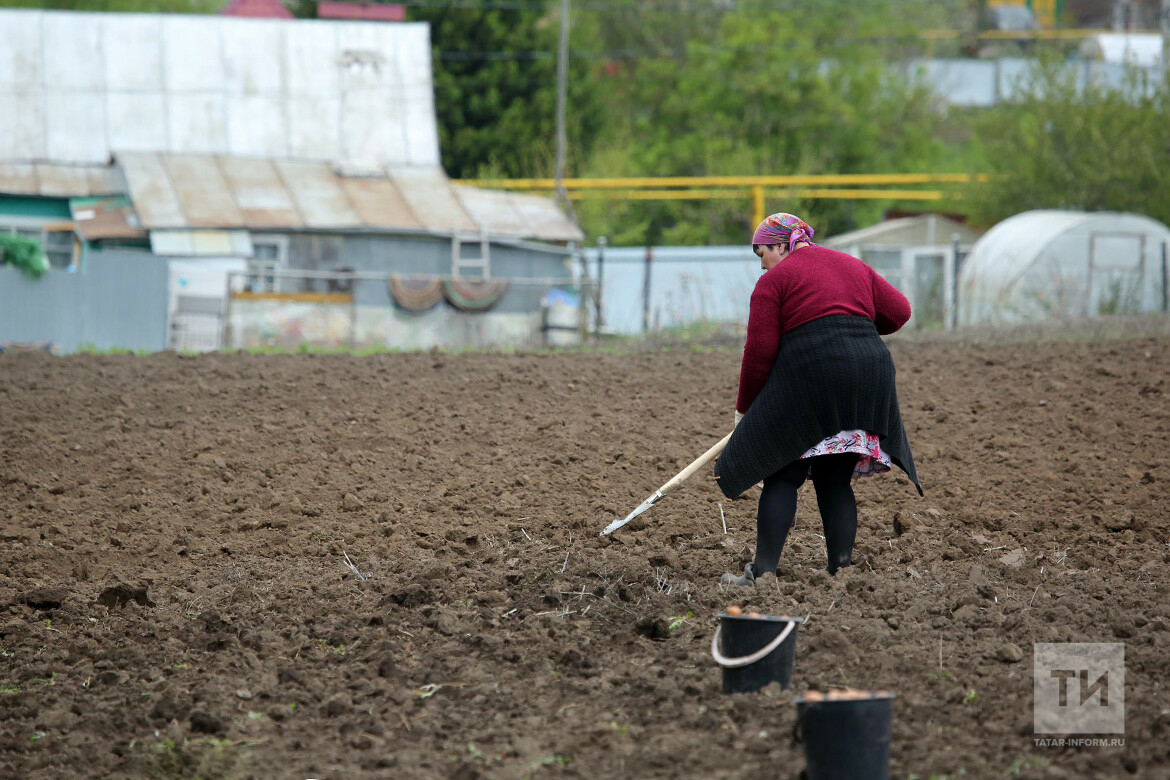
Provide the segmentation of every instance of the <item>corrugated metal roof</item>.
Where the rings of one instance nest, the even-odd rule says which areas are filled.
[[[39,187],[33,165],[29,164],[11,163],[6,164],[0,163],[0,193],[15,195],[39,195]]]
[[[214,228],[226,225],[243,226],[244,221],[225,179],[221,173],[217,158],[198,155],[167,155],[160,157],[169,175],[169,180],[184,213],[188,227]]]
[[[565,242],[572,241],[584,241],[584,235],[580,228],[562,212],[553,199],[517,193],[509,193],[512,206],[521,216],[529,232],[535,237],[540,237],[544,240]]]
[[[41,195],[55,197],[70,197],[81,191],[88,194],[89,184],[86,169],[73,167],[38,164],[35,167]]]
[[[453,185],[438,166],[395,167],[384,177],[345,177],[323,163],[196,155],[165,155],[136,153],[117,155],[143,227],[149,230],[206,228],[272,230],[287,229],[421,231],[443,234],[487,232],[491,237],[553,241],[581,241],[583,233],[547,198]]]
[[[182,205],[171,184],[168,173],[159,155],[148,153],[119,154],[116,159],[124,174],[129,192],[143,226],[148,229],[171,228],[186,228],[188,224]]]
[[[582,241],[584,236],[578,227],[556,207],[555,202],[549,198],[504,191],[490,190],[455,184],[454,189],[473,220],[482,225],[490,225],[492,233],[511,233],[517,235],[540,235],[545,241]]]
[[[274,164],[270,160],[238,158],[232,158],[229,163],[221,166],[222,172],[232,193],[245,225],[253,229],[276,228],[301,228],[304,224]]]
[[[138,227],[138,221],[131,202],[126,196],[106,196],[98,197],[74,198],[70,200],[71,211],[78,234],[88,241],[111,238],[142,238],[147,234]]]
[[[59,165],[44,163],[18,162],[0,163],[0,194],[51,197],[82,197],[123,194],[125,190],[114,166]]]
[[[426,230],[439,233],[466,232],[478,232],[480,227],[465,211],[445,173],[437,166],[402,166],[389,168],[389,174],[413,212]]]
[[[514,207],[510,193],[503,191],[485,190],[455,184],[454,188],[466,210],[475,222],[482,224],[493,224],[497,229],[520,235],[527,229],[524,219]]]
[[[345,177],[341,179],[343,187],[352,203],[366,225],[404,230],[422,230],[423,226],[414,215],[405,200],[392,181],[383,179]]]
[[[89,185],[89,196],[120,194],[124,194],[128,191],[121,173],[117,166],[113,165],[86,168]]]
[[[276,165],[307,227],[314,228],[354,228],[362,226],[362,220],[349,202],[341,185],[339,178],[327,164],[281,161]]]

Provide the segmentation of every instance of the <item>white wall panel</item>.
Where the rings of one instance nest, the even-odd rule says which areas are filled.
[[[96,23],[98,19],[90,14],[63,13],[59,14],[44,14],[42,26],[43,40],[52,44],[52,48],[43,51],[44,84],[47,89],[67,91],[90,91],[103,89],[104,83],[104,65],[102,55],[102,26]]]
[[[237,24],[222,25],[222,40],[224,63],[224,88],[229,95],[240,95],[280,97],[283,86],[283,25],[267,20],[242,19]]]
[[[0,94],[10,90],[25,91],[40,89],[43,81],[41,20],[44,16],[40,12],[0,10]]]
[[[395,30],[393,25],[378,25],[356,22],[339,22],[332,25],[337,48],[343,59],[346,52],[377,52],[385,57],[392,56],[394,49]]]
[[[104,17],[102,26],[104,38],[103,53],[106,87],[115,92],[162,92],[164,88],[163,77],[162,40],[162,20],[160,16],[128,14]]]
[[[0,92],[0,149],[4,149],[0,159],[19,160],[44,159],[46,155],[44,128],[43,96],[39,94],[21,94]]]
[[[347,91],[343,97],[341,127],[341,168],[350,174],[376,173],[387,163],[406,163],[404,138],[401,117],[392,112],[390,103],[382,92],[373,90]]]
[[[405,162],[405,139],[401,112],[395,102],[398,80],[394,27],[359,24],[345,24],[337,26],[337,35],[342,96],[341,130],[342,168],[350,173],[374,173],[387,163]]]
[[[191,16],[171,16],[163,20],[163,46],[164,70],[167,89],[172,92],[192,92],[222,90],[224,86],[224,72],[220,30],[223,22],[215,18],[198,18]]]
[[[155,151],[168,148],[168,137],[166,119],[167,104],[162,92],[117,93],[112,92],[107,95],[106,108],[109,148],[118,151]]]
[[[426,25],[402,26],[399,37],[397,55],[402,83],[401,99],[404,110],[403,125],[405,130],[407,151],[412,165],[436,165],[440,164],[437,123],[434,107],[429,30]]]
[[[288,158],[288,134],[286,129],[282,102],[276,97],[255,97],[231,96],[226,99],[227,121],[227,153],[231,155],[273,158]]]
[[[46,94],[44,103],[46,135],[45,142],[47,158],[51,160],[92,163],[108,163],[110,153],[105,131],[105,102],[102,94],[71,93]]]
[[[341,100],[335,97],[315,98],[289,98],[287,105],[289,136],[289,157],[293,159],[335,161],[340,160],[340,120]]]
[[[182,153],[224,153],[227,147],[224,98],[219,93],[185,94],[172,94],[168,96],[167,107],[170,151]]]
[[[151,151],[161,153],[206,153],[329,162],[339,170],[375,174],[389,165],[433,165],[439,162],[427,25],[303,20],[289,21],[146,14],[87,14],[30,10],[0,12],[0,160],[37,158],[66,163],[103,161],[111,151]]]
[[[339,89],[338,77],[339,73],[337,50],[334,30],[327,24],[298,23],[286,27],[284,31],[285,41],[285,73],[287,80],[287,94],[291,96],[336,96]]]

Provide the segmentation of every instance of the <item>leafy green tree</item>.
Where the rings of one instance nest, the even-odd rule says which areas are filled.
[[[412,20],[430,22],[436,107],[443,163],[448,174],[455,178],[551,176],[555,164],[556,58],[559,24],[557,6],[539,7],[517,2],[514,8],[485,3],[482,7],[459,4],[423,6],[411,9]],[[582,61],[574,60],[569,79],[567,132],[570,139],[570,168],[588,146],[597,123],[591,92],[592,82]]]
[[[1076,69],[1058,61],[1040,61],[1030,73],[1015,103],[990,110],[975,121],[982,158],[980,168],[990,176],[990,182],[970,186],[967,198],[973,218],[989,225],[1022,211],[1041,208],[1132,211],[1170,223],[1170,131],[1170,81],[1150,81],[1143,73],[1133,70],[1120,90],[1095,83],[1078,88]]]
[[[591,160],[589,173],[613,175],[756,175],[937,171],[946,161],[945,146],[939,139],[940,113],[926,86],[889,66],[904,54],[903,46],[916,39],[912,30],[894,36],[888,23],[890,3],[859,3],[845,14],[841,2],[808,6],[796,14],[768,5],[729,10],[714,18],[708,30],[683,50],[633,61],[611,89],[603,87],[610,120]],[[613,244],[742,242],[751,229],[751,204],[746,200],[585,203],[578,212],[590,233],[609,232]],[[765,208],[800,213],[825,235],[877,219],[884,204],[802,199],[791,193],[772,192]]]

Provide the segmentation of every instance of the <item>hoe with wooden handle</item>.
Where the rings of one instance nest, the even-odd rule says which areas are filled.
[[[623,519],[613,520],[599,535],[607,535],[627,524],[633,519],[654,505],[657,501],[680,485],[697,471],[720,454],[727,444],[732,434],[730,433],[666,483]]]

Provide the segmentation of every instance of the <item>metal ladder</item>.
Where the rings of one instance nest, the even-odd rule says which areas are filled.
[[[458,229],[454,230],[452,236],[452,276],[457,279],[462,278],[465,271],[478,272],[478,278],[486,279],[490,278],[490,241],[487,231],[481,228],[478,236],[479,256],[464,257],[463,252],[463,245],[467,243],[474,248],[476,241],[465,241],[463,236]]]

